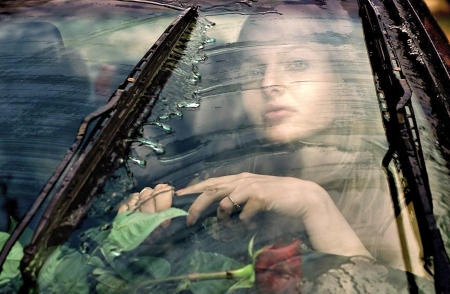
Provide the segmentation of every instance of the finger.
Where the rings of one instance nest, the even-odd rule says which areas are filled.
[[[118,211],[118,213],[120,213],[128,211],[129,208],[127,203],[124,203],[120,205]]]
[[[160,192],[155,195],[156,211],[160,211],[165,210],[171,207],[172,205],[172,199],[174,194],[174,190],[171,186],[170,189],[167,189]]]
[[[160,184],[162,185],[157,185],[155,188],[155,208],[157,212],[169,209],[172,205],[172,199],[174,195],[174,189],[172,186],[165,184]],[[169,226],[170,224],[170,220],[166,220],[160,225],[163,229]]]
[[[200,193],[205,191],[209,188],[219,185],[232,182],[241,179],[250,177],[255,176],[255,175],[248,173],[240,173],[242,174],[231,175],[220,177],[215,178],[211,178],[199,183],[176,191],[176,194],[179,196],[196,193]]]
[[[240,220],[247,225],[251,225],[252,223],[251,221],[256,214],[261,211],[265,210],[263,203],[263,201],[257,197],[250,197],[239,216]]]
[[[158,208],[156,203],[159,197],[156,197],[164,193],[171,194],[172,187],[166,184],[159,184],[153,189],[148,187],[143,189],[140,193],[140,200],[137,204],[141,212],[153,213],[169,208],[171,204],[171,198],[168,200],[165,196],[166,202],[170,201],[170,203],[162,205],[161,209]]]
[[[119,207],[118,212],[119,213],[135,209],[136,205],[136,203],[139,199],[139,193],[132,193],[128,198],[121,203]]]
[[[229,195],[223,199],[222,199],[220,203],[217,212],[217,217],[219,222],[224,222],[229,220],[231,215],[234,210],[238,208],[237,204],[238,205],[240,206],[239,202],[240,202],[237,197],[236,193],[231,193],[233,194]]]
[[[164,229],[168,227],[169,226],[171,222],[170,223],[170,219],[168,220],[167,220],[163,222],[162,222],[160,226]]]
[[[173,191],[174,189],[173,187],[167,184],[159,184],[155,186],[153,195],[156,196],[158,194],[166,192]]]
[[[155,190],[150,187],[146,187],[142,189],[139,193],[141,199],[148,199],[153,192]]]
[[[127,201],[128,209],[129,210],[131,211],[136,209],[138,201],[139,201],[139,193],[135,193],[131,194]]]
[[[149,187],[145,187],[145,188],[140,191],[142,192],[139,192],[139,201],[135,204],[138,206],[142,205],[142,203],[146,202],[151,196],[153,192],[153,189]]]
[[[141,212],[150,213],[155,213],[156,211],[155,198],[150,195],[145,201],[141,202],[140,201],[139,209]]]
[[[194,224],[200,216],[203,211],[213,203],[224,198],[230,194],[233,190],[233,185],[218,185],[213,188],[208,188],[199,196],[197,198],[190,207],[188,212],[187,223],[188,226]]]

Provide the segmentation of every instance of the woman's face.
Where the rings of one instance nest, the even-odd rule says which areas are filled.
[[[249,118],[255,124],[262,127],[265,135],[269,140],[285,142],[305,139],[331,126],[336,109],[330,104],[333,99],[333,88],[336,89],[337,77],[330,72],[329,53],[327,47],[317,43],[309,43],[284,46],[265,46],[252,50],[254,55],[245,58],[242,68],[245,77],[242,88],[243,103]]]
[[[262,128],[266,137],[271,140],[286,142],[305,139],[330,127],[339,109],[333,102],[339,87],[343,85],[338,75],[333,73],[332,56],[336,56],[335,47],[327,43],[328,36],[347,34],[350,30],[350,24],[346,18],[346,12],[338,5],[331,1],[327,3],[327,9],[314,5],[279,6],[277,9],[282,15],[269,16],[261,21],[248,21],[241,33],[240,40],[254,45],[244,51],[241,70],[243,74],[242,81],[242,96],[245,109],[251,121]],[[269,45],[258,46],[262,41]],[[316,42],[318,37],[322,38],[320,43]]]
[[[342,7],[339,2],[330,0],[321,6],[308,4],[290,5],[280,5],[275,8],[280,14],[272,14],[253,19],[249,18],[242,29],[239,39],[249,45],[244,53],[241,70],[244,75],[241,79],[243,104],[249,117],[257,126],[262,126],[264,134],[269,140],[287,142],[294,140],[304,140],[331,126],[339,110],[334,96],[343,84],[341,78],[337,75],[332,62],[339,53],[336,46],[331,45],[331,38],[348,34],[352,31],[347,12]]]

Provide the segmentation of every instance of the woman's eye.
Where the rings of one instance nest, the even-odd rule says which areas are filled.
[[[246,75],[251,79],[253,79],[262,77],[264,75],[264,71],[262,69],[254,68],[256,69],[249,70],[248,74]]]
[[[309,62],[305,60],[293,60],[288,63],[287,66],[290,70],[306,70],[309,66]]]
[[[264,77],[265,71],[265,66],[257,65],[258,64],[254,64],[252,65],[248,65],[242,68],[241,69],[241,81],[240,81],[242,90],[243,89],[252,89],[260,87],[261,82]]]
[[[265,70],[265,66],[254,64],[253,65],[249,65],[241,68],[242,72],[241,73],[245,81],[252,82],[257,80],[261,80],[264,76]]]

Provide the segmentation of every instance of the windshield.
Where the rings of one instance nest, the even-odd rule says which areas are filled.
[[[178,15],[176,11],[164,11],[140,9],[125,10],[127,5],[105,1],[101,3],[82,1],[63,3],[57,2],[26,9],[10,16],[4,15],[0,34],[1,44],[1,98],[2,108],[0,118],[2,129],[0,144],[0,182],[3,188],[2,204],[14,219],[19,220],[28,210],[35,198],[57,166],[74,140],[79,126],[83,118],[107,102],[113,91],[147,50],[150,44],[154,43],[174,17]],[[8,229],[9,216],[2,211],[0,225],[3,231]]]
[[[47,244],[49,255],[41,258],[42,267],[38,275],[38,289],[43,292],[124,293],[143,291],[153,293],[301,293],[352,291],[409,292],[411,284],[426,293],[434,293],[433,279],[423,266],[423,251],[412,206],[403,193],[402,173],[393,162],[384,170],[381,164],[389,148],[380,110],[380,95],[372,70],[356,1],[310,1],[206,3],[200,6],[198,19],[183,36],[162,68],[167,74],[163,86],[149,89],[145,95],[158,98],[155,105],[145,109],[139,131],[119,143],[131,143],[127,158],[117,158],[117,167],[88,207],[86,216],[64,244]],[[106,103],[116,88],[180,12],[167,6],[121,1],[63,3],[56,1],[34,10],[23,10],[4,24],[2,48],[2,99],[7,108],[1,118],[8,140],[1,140],[1,175],[5,206],[3,232],[11,227],[10,220],[20,220],[73,141],[81,119]],[[437,149],[429,144],[433,139],[423,134],[425,154],[435,154],[434,161],[427,160],[440,227],[449,226],[449,211],[443,203],[448,175]],[[414,105],[421,130],[428,127],[427,118],[417,101]],[[8,279],[10,289],[20,288],[20,277]],[[449,231],[442,230],[448,251]],[[29,230],[35,229],[38,215]],[[393,197],[401,204],[393,206]]]

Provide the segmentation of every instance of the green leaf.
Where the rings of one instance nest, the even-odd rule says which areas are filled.
[[[151,279],[158,279],[165,278],[169,276],[171,272],[171,267],[170,263],[166,260],[162,258],[155,257],[149,256],[139,256],[132,258],[126,258],[116,259],[114,262],[114,269],[116,274],[125,280],[134,284],[138,284]]]
[[[115,274],[115,272],[114,271],[102,268],[97,268],[93,270],[92,274],[96,275],[111,274]]]
[[[115,263],[114,261],[115,257],[119,256],[120,255],[120,251],[119,253],[117,247],[118,246],[107,243],[100,247],[100,251],[101,251],[105,259],[111,267],[115,269]]]
[[[105,241],[108,236],[110,232],[110,229],[108,228],[103,228],[106,226],[101,226],[103,227],[99,227],[91,228],[85,231],[84,234],[87,237],[98,244],[99,244]]]
[[[3,284],[8,283],[10,280],[19,275],[20,271],[19,270],[20,261],[23,256],[23,249],[20,243],[16,242],[9,253],[3,266],[3,269],[0,274],[0,285]],[[4,246],[8,239],[10,235],[4,232],[0,232],[0,249]]]
[[[183,280],[179,282],[177,288],[175,290],[175,294],[186,291],[187,290],[191,287],[191,281],[188,279],[183,279]]]
[[[149,256],[144,256],[146,257],[139,257],[137,261],[134,263],[143,269],[148,273],[155,279],[160,279],[168,277],[171,273],[171,267],[170,263],[166,260],[162,258],[153,257]]]
[[[72,249],[64,247],[58,247],[47,260],[44,265],[39,274],[38,279],[39,286],[42,293],[89,293],[89,288],[87,277],[86,263],[81,253]]]
[[[117,293],[124,293],[128,292],[129,294],[128,288],[129,290],[129,284],[128,282],[113,274],[107,273],[103,273],[103,274],[97,277],[96,278],[99,283],[97,284],[96,289],[97,293],[101,294],[112,293],[116,294]]]
[[[29,244],[34,233],[34,231],[30,228],[28,226],[24,228],[21,234],[20,233],[19,242],[22,244]],[[18,223],[14,218],[10,217],[10,225],[8,230],[8,234],[12,234]],[[0,240],[0,244],[2,244],[1,242]]]
[[[138,212],[138,211],[130,213],[121,213],[117,215],[113,222],[113,226],[109,235],[106,241],[117,246],[119,250],[128,251],[135,249],[140,244],[163,222],[172,218],[187,215],[187,212],[176,208],[172,208],[153,214]]]
[[[104,268],[105,266],[105,265],[102,260],[98,257],[97,256],[93,256],[88,260],[88,264],[95,268]]]
[[[14,219],[15,218],[10,217],[10,225],[8,230],[8,234],[11,234],[14,230],[17,225],[18,222]]]
[[[253,252],[254,240],[256,235],[254,235],[251,239],[248,246],[248,253],[250,257],[253,257]]]

